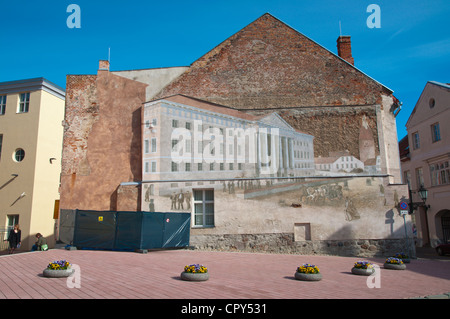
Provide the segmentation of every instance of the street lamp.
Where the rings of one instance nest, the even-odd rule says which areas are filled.
[[[427,212],[430,207],[430,205],[426,205],[426,201],[428,197],[428,190],[423,187],[425,186],[421,185],[418,191],[420,197],[423,202],[424,203],[414,203],[414,205],[416,208],[420,207],[424,207],[425,217],[425,223],[427,234],[428,243],[431,247],[430,230],[429,232],[428,217]]]
[[[424,206],[425,206],[426,201],[428,197],[428,190],[423,187],[423,185],[421,185],[418,191],[419,195],[423,202]]]

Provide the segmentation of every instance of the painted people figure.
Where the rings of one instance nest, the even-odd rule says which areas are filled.
[[[180,210],[184,210],[183,204],[184,200],[184,195],[182,191],[181,190],[179,194],[177,194],[178,209]]]
[[[177,208],[176,209],[177,200],[177,196],[175,192],[172,192],[174,193],[170,196],[171,204],[171,209],[176,210]]]
[[[184,196],[186,202],[187,208],[187,210],[190,210],[191,208],[191,202],[192,194],[188,191],[187,190]]]
[[[358,212],[351,199],[347,197],[345,199],[345,220],[350,221],[354,220],[355,219],[360,219],[360,216]]]

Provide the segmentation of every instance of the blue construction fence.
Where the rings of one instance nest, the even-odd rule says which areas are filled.
[[[73,240],[72,245],[82,249],[116,250],[125,251],[129,251],[155,249],[178,248],[189,246],[190,232],[191,214],[187,213],[136,212],[100,211],[75,210],[75,216],[73,232]]]

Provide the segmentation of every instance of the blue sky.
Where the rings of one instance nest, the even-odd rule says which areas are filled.
[[[404,104],[397,120],[398,139],[406,135],[405,124],[427,81],[450,82],[450,0],[409,1],[359,0],[320,0],[314,1],[292,0],[222,0],[196,1],[90,0],[30,0],[12,1],[0,0],[0,82],[37,77],[44,77],[64,88],[67,74],[95,74],[98,67],[98,59],[108,59],[108,48],[111,48],[111,70],[139,69],[189,65],[212,48],[262,15],[268,12],[336,54],[336,40],[339,35],[339,20],[342,27],[342,35],[352,35],[352,48],[356,67],[394,91],[394,95]],[[69,4],[78,4],[81,10],[81,29],[71,29],[67,27],[66,21],[70,14],[66,12]],[[371,4],[377,4],[380,8],[381,28],[369,28],[366,23],[368,16],[367,7]]]

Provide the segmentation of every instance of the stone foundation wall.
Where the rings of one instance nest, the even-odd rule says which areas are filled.
[[[294,233],[281,233],[279,234],[236,234],[214,235],[191,235],[190,241],[190,245],[196,249],[205,250],[258,252],[309,255],[327,255],[369,257],[385,257],[392,256],[400,252],[407,252],[406,239],[360,239],[338,240],[306,241],[294,241]],[[415,258],[415,248],[410,242],[410,255]]]

